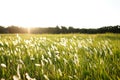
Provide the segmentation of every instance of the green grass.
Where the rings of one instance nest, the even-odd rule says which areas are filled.
[[[20,80],[27,80],[26,76],[26,72],[31,78],[35,78],[37,80],[88,80],[120,80],[120,34],[112,34],[108,33],[106,34],[56,34],[40,34],[42,35],[34,34],[1,34],[0,37],[0,79],[11,80],[13,80],[13,76],[20,76]]]

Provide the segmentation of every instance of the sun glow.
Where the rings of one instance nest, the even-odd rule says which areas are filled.
[[[31,28],[29,26],[27,29],[29,34],[30,34]]]
[[[120,1],[118,0],[98,0],[100,1],[94,0],[16,0],[1,0],[0,3],[1,3],[0,8],[1,12],[0,17],[0,25],[7,26],[13,25],[18,26],[27,27],[25,28],[36,27],[51,27],[49,26],[55,27],[56,25],[63,26],[70,26],[82,28],[81,27],[87,28],[92,27],[99,27],[111,25],[119,25],[120,23],[119,24],[120,15],[119,17],[120,11],[120,4],[119,6]]]

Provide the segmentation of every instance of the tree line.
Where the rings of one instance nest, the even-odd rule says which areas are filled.
[[[68,28],[64,26],[59,26],[53,27],[43,28],[37,27],[39,28],[29,28],[31,29],[16,26],[10,26],[6,27],[0,26],[0,33],[25,33],[40,34],[46,33],[50,34],[48,33],[53,34],[60,34],[64,33],[62,34],[73,33],[82,33],[89,34],[104,33],[120,33],[120,26],[118,25],[114,26],[107,26],[95,29],[89,28],[91,29],[84,29],[86,28],[79,29],[81,28],[68,27]]]

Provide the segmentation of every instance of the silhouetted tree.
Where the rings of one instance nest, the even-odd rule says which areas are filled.
[[[68,31],[66,27],[65,26],[61,26],[61,33],[68,33]]]
[[[96,29],[88,29],[82,28],[84,29],[74,28],[70,26],[68,29],[64,26],[59,27],[59,26],[54,27],[42,28],[38,27],[40,28],[31,28],[31,33],[36,34],[50,33],[51,34],[52,33],[53,34],[68,33],[84,33],[88,34],[103,33],[120,33],[120,26],[118,25],[114,26],[107,26]],[[27,28],[24,28],[16,26],[9,26],[6,28],[2,26],[0,26],[0,33],[27,33],[27,31],[28,33]]]
[[[74,28],[70,26],[68,29],[68,32],[71,33],[75,33],[75,29]]]
[[[2,26],[0,26],[0,33],[6,33],[6,29]]]

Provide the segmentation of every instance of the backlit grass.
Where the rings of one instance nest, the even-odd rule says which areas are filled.
[[[90,35],[86,34],[58,34],[60,35],[54,34],[40,34],[42,35],[34,34],[3,34],[1,35],[0,36],[0,79],[11,80],[62,80],[119,80],[120,78],[120,34],[94,34]]]

